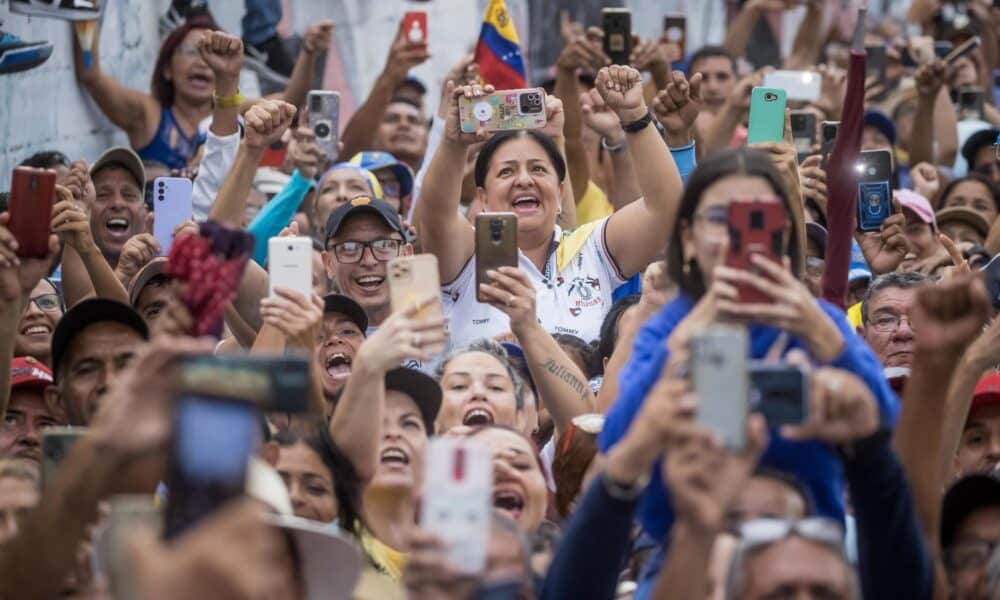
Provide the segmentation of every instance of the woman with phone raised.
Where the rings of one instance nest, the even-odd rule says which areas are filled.
[[[476,300],[476,247],[474,227],[458,212],[461,193],[462,169],[470,143],[485,142],[475,164],[476,196],[488,212],[513,212],[517,217],[518,266],[527,273],[537,292],[538,319],[546,330],[572,334],[588,341],[596,339],[605,313],[611,308],[613,289],[651,262],[674,224],[682,186],[678,171],[643,99],[641,74],[628,66],[613,66],[601,69],[595,85],[607,105],[622,121],[642,196],[610,216],[565,233],[557,224],[567,182],[561,101],[551,96],[545,97],[546,127],[541,130],[502,131],[491,136],[483,129],[463,134],[459,109],[460,96],[472,100],[494,93],[492,87],[445,85],[448,102],[444,137],[428,168],[414,218],[424,250],[437,255],[443,288],[443,298],[454,345],[463,345],[475,338],[496,336],[510,330],[509,319],[502,311]]]

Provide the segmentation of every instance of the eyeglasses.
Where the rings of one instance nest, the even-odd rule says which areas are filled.
[[[897,330],[904,319],[906,320],[912,331],[913,327],[912,322],[908,316],[891,313],[881,313],[872,316],[869,320],[875,330],[881,333],[891,333]]]
[[[841,526],[837,522],[827,518],[817,517],[812,517],[800,520],[788,520],[767,518],[752,520],[741,525],[738,529],[738,535],[742,538],[741,546],[746,553],[772,544],[794,535],[818,543],[836,550],[844,555],[844,532]]]
[[[401,186],[397,180],[388,178],[380,178],[378,179],[384,195],[394,196],[398,197],[401,192]]]
[[[51,293],[49,294],[43,294],[29,299],[41,310],[47,312],[62,312],[62,305],[58,294]]]
[[[950,570],[958,571],[983,568],[989,560],[995,548],[1000,545],[998,541],[971,540],[958,543],[947,549],[944,554],[945,563]]]
[[[402,245],[402,240],[391,238],[383,238],[366,242],[350,241],[341,242],[333,245],[332,249],[338,261],[345,264],[357,263],[361,261],[366,248],[371,250],[373,257],[380,262],[386,262],[398,256]]]

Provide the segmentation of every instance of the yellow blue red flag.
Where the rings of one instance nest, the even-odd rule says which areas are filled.
[[[525,70],[520,48],[519,38],[512,20],[505,4],[504,0],[490,0],[481,30],[474,57],[484,82],[491,84],[498,89],[514,89],[526,87]]]

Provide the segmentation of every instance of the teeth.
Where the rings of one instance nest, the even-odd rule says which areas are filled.
[[[45,334],[50,333],[50,329],[46,326],[39,325],[37,326],[33,326],[26,329],[22,333],[26,335]]]
[[[484,425],[491,424],[495,421],[493,415],[485,409],[476,408],[467,412],[463,420],[463,424],[468,425]]]
[[[380,460],[383,462],[401,462],[405,464],[409,464],[409,459],[406,453],[397,448],[387,448],[381,453]]]
[[[384,280],[384,278],[376,276],[366,276],[356,279],[357,283],[361,285],[376,285],[381,284]]]

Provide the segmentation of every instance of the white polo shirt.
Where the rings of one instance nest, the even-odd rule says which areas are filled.
[[[605,245],[606,218],[582,226],[566,234],[556,225],[553,247],[543,273],[519,250],[519,266],[533,282],[537,293],[536,308],[539,321],[548,332],[570,334],[589,342],[598,338],[603,319],[613,303],[612,292],[625,281]],[[451,347],[461,347],[478,338],[491,338],[510,331],[509,316],[491,306],[477,301],[475,287],[475,259],[473,255],[454,281],[442,286],[442,300],[449,331]]]

